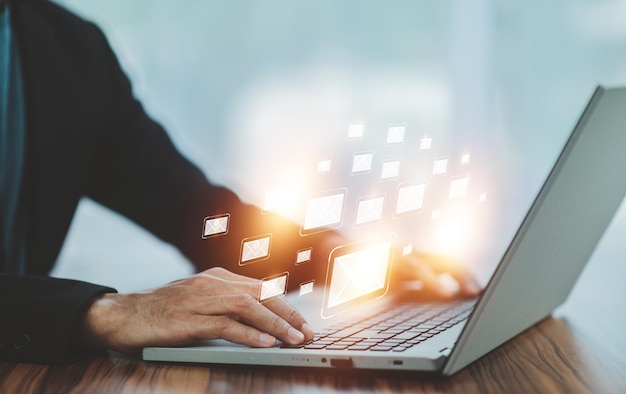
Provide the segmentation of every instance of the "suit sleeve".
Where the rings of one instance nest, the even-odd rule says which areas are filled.
[[[63,364],[80,357],[84,350],[75,344],[77,323],[85,308],[93,298],[108,292],[115,292],[114,289],[84,282],[46,277],[4,275],[0,273],[0,360],[5,361],[42,363],[49,364]]]
[[[131,219],[163,240],[176,246],[195,266],[198,271],[216,266],[220,266],[243,275],[260,278],[289,270],[293,280],[311,276],[306,267],[294,267],[296,251],[310,246],[318,240],[315,236],[301,237],[299,226],[276,215],[263,214],[258,207],[245,204],[229,189],[212,184],[199,169],[179,153],[162,127],[148,116],[140,104],[133,96],[130,84],[103,36],[96,47],[102,52],[104,71],[108,89],[105,95],[108,99],[105,105],[109,112],[107,124],[101,142],[87,194],[91,198]],[[242,243],[246,238],[271,235],[271,256],[261,264],[241,264]],[[215,236],[203,237],[204,219],[228,215],[228,231]],[[321,255],[317,249],[313,255]]]

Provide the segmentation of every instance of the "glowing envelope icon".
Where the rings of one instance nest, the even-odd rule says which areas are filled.
[[[270,247],[271,235],[267,234],[259,237],[249,238],[242,240],[242,249],[241,254],[240,265],[243,265],[251,263],[255,261],[266,259],[269,257],[270,251]]]
[[[353,138],[359,138],[363,136],[364,130],[364,124],[362,123],[354,123],[356,124],[351,124],[349,125],[348,134],[348,138],[352,139]]]
[[[280,295],[284,295],[287,289],[287,285],[288,273],[284,273],[279,275],[266,278],[262,279],[261,284],[261,291],[259,301],[263,301]]]
[[[203,234],[203,238],[213,237],[211,236],[225,235],[228,231],[228,227],[230,215],[229,214],[225,214],[204,218]]]
[[[300,264],[305,263],[311,261],[311,257],[312,249],[310,248],[298,251],[296,257],[296,264]]]
[[[314,281],[310,281],[310,282],[303,283],[300,285],[299,294],[301,296],[312,293],[314,288]]]
[[[398,177],[399,173],[400,161],[398,160],[395,160],[391,161],[387,161],[383,163],[382,167],[381,176],[381,180],[391,179],[394,178]]]
[[[384,196],[378,196],[380,197],[369,198],[363,199],[359,201],[357,209],[356,222],[357,225],[369,222],[381,220],[383,214]]]
[[[372,167],[373,153],[371,152],[367,152],[363,153],[358,153],[354,154],[353,158],[353,162],[352,166],[351,173],[359,173],[371,171]]]
[[[328,172],[332,169],[331,168],[332,161],[328,159],[326,160],[321,160],[317,162],[317,166],[316,168],[317,172]]]
[[[398,189],[398,193],[395,212],[396,215],[415,212],[421,210],[423,206],[426,186],[425,182],[418,184],[403,186]]]
[[[318,229],[334,228],[341,225],[344,202],[346,191],[341,190],[318,196],[307,199],[302,231],[309,233]]]
[[[447,157],[442,159],[438,159],[434,161],[433,166],[433,175],[437,175],[444,174],[447,172],[447,167],[448,161]]]
[[[449,199],[455,199],[465,197],[467,194],[469,182],[469,176],[464,177],[451,180],[449,195]]]
[[[385,141],[389,144],[397,143],[401,143],[404,141],[405,129],[406,126],[402,125],[399,125],[395,126],[389,126],[387,136],[387,140]]]
[[[329,291],[328,303],[328,307],[331,308],[339,304],[344,303],[364,295],[383,288],[385,284],[391,244],[387,243],[367,248],[356,252],[336,257],[332,274],[332,280]]]

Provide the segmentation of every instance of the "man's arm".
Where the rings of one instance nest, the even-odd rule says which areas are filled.
[[[237,269],[241,238],[257,235],[268,228],[252,218],[261,212],[244,204],[230,190],[210,184],[202,173],[177,151],[163,129],[149,118],[132,94],[130,85],[101,32],[94,25],[82,21],[49,2],[24,1],[16,4],[14,15],[23,46],[27,80],[31,134],[28,158],[33,161],[28,179],[31,217],[39,218],[38,212],[46,212],[46,232],[34,231],[29,240],[29,271],[43,273],[48,263],[40,264],[39,255],[49,258],[62,240],[64,230],[51,232],[69,221],[65,216],[76,196],[87,196],[126,216],[164,240],[176,246],[201,270],[217,265]],[[311,336],[297,312],[283,302],[259,303],[251,284],[241,287],[247,278],[230,276],[221,269],[143,293],[121,295],[103,294],[114,290],[87,284],[51,278],[4,276],[0,277],[0,338],[3,345],[1,359],[49,363],[67,362],[84,347],[109,348],[128,351],[147,344],[181,343],[206,336],[221,336],[252,345],[269,345],[275,337],[291,344]],[[225,212],[231,215],[230,237],[203,240],[201,234],[204,217]],[[54,52],[54,65],[40,67],[38,52]],[[185,312],[194,321],[183,334],[174,330]],[[155,335],[159,319],[171,325]],[[219,309],[197,310],[196,306],[214,303]],[[55,102],[54,111],[47,111],[50,102],[41,101],[43,96]],[[148,334],[144,339],[132,336],[145,328]],[[59,83],[50,88],[50,75],[58,76]],[[54,98],[41,94],[61,87]],[[37,219],[30,228],[42,229]],[[57,189],[47,195],[51,183]],[[197,296],[200,301],[194,304],[192,298]]]

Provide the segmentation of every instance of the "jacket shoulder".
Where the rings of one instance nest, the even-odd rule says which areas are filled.
[[[58,4],[51,1],[43,0],[13,0],[11,6],[14,11],[14,23],[18,24],[23,29],[35,29],[46,35],[52,40],[69,44],[80,45],[92,45],[94,40],[105,42],[104,36],[100,29],[93,23]]]

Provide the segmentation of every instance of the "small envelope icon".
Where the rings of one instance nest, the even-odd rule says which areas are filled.
[[[399,160],[396,160],[392,161],[387,161],[383,163],[381,174],[381,179],[383,180],[397,177],[399,173],[400,162]]]
[[[340,193],[322,196],[308,199],[306,205],[305,216],[303,224],[303,230],[309,230],[321,227],[327,227],[339,225],[342,220],[343,205],[345,196],[345,190]]]
[[[357,123],[353,124],[350,124],[349,127],[348,134],[348,138],[359,138],[363,136],[364,128],[365,125],[362,123]]]
[[[311,248],[307,249],[301,250],[297,252],[296,260],[296,264],[301,264],[307,262],[311,260],[311,255],[312,249]]]
[[[314,281],[309,281],[311,282],[302,283],[300,286],[299,295],[301,296],[312,293],[313,291],[314,285]]]
[[[381,197],[370,198],[359,201],[357,210],[356,221],[357,225],[382,219],[384,200],[384,196],[379,196]]]
[[[287,287],[287,280],[289,274],[285,273],[278,276],[268,277],[270,278],[264,278],[261,282],[261,293],[258,301],[263,301],[276,296],[285,294]]]
[[[420,210],[423,206],[425,190],[426,185],[423,183],[408,186],[400,187],[398,190],[397,202],[395,211],[396,215],[410,212]]]
[[[468,194],[467,193],[469,182],[469,176],[465,176],[465,177],[454,179],[451,182],[449,193],[449,199],[454,199],[464,197]]]
[[[352,173],[357,173],[371,171],[372,166],[373,152],[368,152],[366,153],[358,153],[353,155]]]
[[[269,234],[263,236],[245,239],[242,241],[241,262],[240,264],[245,264],[250,263],[254,261],[265,259],[269,257],[270,249],[270,245],[271,235]]]
[[[447,172],[447,167],[448,161],[447,157],[442,159],[438,159],[434,161],[433,166],[433,175],[437,175],[444,174]]]
[[[215,216],[204,218],[203,234],[203,238],[207,238],[212,236],[223,235],[228,232],[228,227],[230,215],[228,214]]]
[[[331,170],[332,161],[327,159],[325,160],[321,160],[317,162],[317,172],[327,172]]]
[[[398,125],[396,126],[389,126],[387,136],[387,141],[385,141],[389,144],[396,143],[401,143],[404,141],[405,127],[404,125]]]

